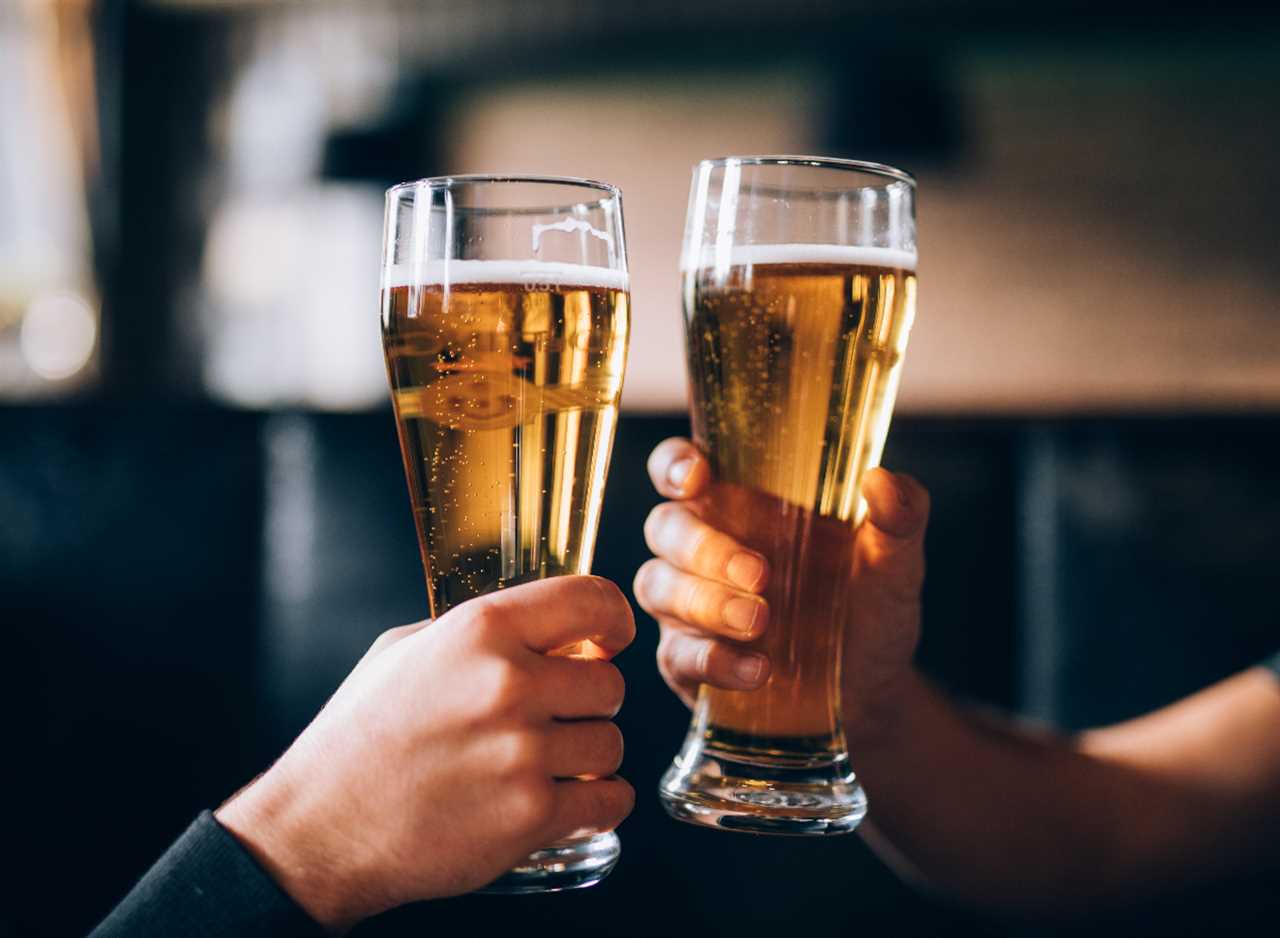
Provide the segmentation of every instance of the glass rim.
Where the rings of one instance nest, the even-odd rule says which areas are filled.
[[[613,184],[582,177],[536,174],[496,173],[492,174],[452,174],[427,177],[402,182],[388,188],[385,195],[389,198],[405,190],[426,187],[432,189],[446,189],[458,185],[496,183],[517,183],[555,185],[588,189],[607,194],[606,198],[620,198],[621,190]]]
[[[784,154],[771,155],[726,156],[704,159],[698,162],[698,167],[723,167],[731,164],[754,166],[780,166],[793,165],[824,169],[860,172],[882,177],[909,185],[914,190],[917,186],[916,178],[909,172],[890,165],[871,161],[806,155]]]

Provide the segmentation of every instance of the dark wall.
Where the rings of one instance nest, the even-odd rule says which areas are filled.
[[[1019,516],[1020,598],[1024,628],[1020,677],[1027,711],[1073,729],[1134,716],[1245,667],[1280,648],[1280,618],[1274,598],[1275,575],[1271,559],[1280,545],[1277,524],[1280,507],[1280,425],[1275,420],[1201,418],[1133,421],[1079,421],[1030,429],[1019,451]]]
[[[264,766],[306,721],[379,631],[425,615],[424,590],[391,415],[250,414],[199,407],[155,410],[79,406],[0,410],[0,619],[8,639],[3,697],[11,756],[3,782],[8,847],[23,863],[1,880],[0,931],[49,936],[81,933],[100,917],[199,809],[215,805]],[[916,474],[934,493],[921,664],[955,693],[1076,726],[1124,717],[1184,694],[1279,647],[1270,587],[1280,501],[1269,482],[1280,468],[1277,420],[963,421],[901,418],[891,436],[885,464]],[[469,897],[391,913],[360,931],[372,935],[466,932],[646,935],[679,931],[746,936],[796,929],[847,935],[873,927],[902,934],[1006,934],[1007,930],[915,895],[892,876],[855,837],[821,842],[730,835],[679,825],[663,815],[652,793],[685,728],[687,714],[661,684],[653,665],[656,629],[642,616],[640,638],[619,660],[628,678],[625,773],[642,797],[622,830],[625,857],[601,887],[574,895],[528,899]],[[629,417],[621,422],[595,569],[627,586],[647,554],[639,531],[654,497],[643,464],[653,443],[686,427],[682,419]],[[1197,934],[1153,910],[1125,926],[1125,934]]]
[[[213,804],[251,776],[264,759],[254,731],[259,719],[257,638],[262,577],[260,521],[263,505],[257,416],[224,412],[85,409],[0,410],[0,618],[5,638],[3,700],[5,840],[10,856],[0,909],[26,935],[71,935],[83,930],[184,826],[194,805]]]

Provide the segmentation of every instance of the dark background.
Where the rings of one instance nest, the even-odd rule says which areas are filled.
[[[0,406],[0,627],[5,632],[3,832],[10,863],[0,883],[0,934],[59,936],[87,932],[201,808],[214,807],[283,750],[380,630],[424,616],[425,593],[389,407],[333,409],[298,392],[252,406],[200,378],[209,349],[191,320],[208,226],[228,177],[213,120],[252,35],[286,3],[57,3],[63,25],[81,14],[92,38],[100,156],[85,185],[91,279],[100,302],[100,338],[85,374],[59,384],[14,383]],[[1280,647],[1273,596],[1280,507],[1280,397],[1247,386],[1232,399],[1116,395],[1101,405],[990,405],[906,406],[895,422],[884,463],[918,476],[934,494],[921,666],[956,695],[1073,729],[1122,719],[1163,704],[1256,661]],[[678,25],[638,6],[581,4],[591,55],[564,58],[503,25],[512,5],[497,4],[481,24],[492,38],[437,67],[397,65],[394,103],[326,133],[315,177],[374,186],[435,172],[449,156],[432,132],[448,100],[497,77],[589,75],[620,60],[662,72],[783,57],[819,63],[851,88],[876,82],[877,95],[829,95],[820,145],[829,151],[905,162],[947,178],[971,154],[978,131],[956,102],[940,50],[993,40],[1034,55],[1097,37],[1120,57],[1166,41],[1253,49],[1277,24],[1243,5],[1113,3],[1104,17],[1085,5],[810,4],[804,10],[694,3]],[[1002,922],[926,896],[899,882],[856,837],[819,841],[754,838],[678,825],[662,814],[653,791],[688,722],[652,666],[657,631],[643,615],[639,640],[619,658],[628,680],[625,774],[641,793],[617,871],[595,890],[540,898],[469,897],[396,911],[363,926],[357,934],[776,935],[779,931],[956,935],[1056,934],[1058,927]],[[1083,922],[1096,935],[1268,934],[1277,919],[1278,870],[1258,870],[1238,879]],[[643,469],[653,443],[688,428],[677,408],[647,406],[621,420],[594,570],[627,586],[647,555],[639,531],[654,498]],[[1242,275],[1273,284],[1276,242],[1249,248],[1263,263]],[[1275,81],[1259,89],[1258,122],[1274,127]],[[369,4],[406,18],[452,5]],[[1259,199],[1276,198],[1268,164],[1258,166]],[[1275,330],[1261,330],[1260,355],[1280,352]],[[1215,75],[1193,73],[1211,95]]]
[[[381,628],[423,617],[425,597],[391,415],[252,414],[196,405],[165,407],[99,405],[0,410],[0,517],[0,586],[10,654],[4,701],[12,760],[5,775],[8,845],[20,862],[6,879],[4,913],[21,934],[62,935],[84,930],[110,907],[199,809],[217,804],[279,754]],[[929,536],[922,665],[956,694],[1077,728],[1141,713],[1256,661],[1275,649],[1273,535],[1280,516],[1272,482],[1280,471],[1279,422],[1272,418],[967,420],[903,417],[895,424],[885,461],[924,480],[938,506]],[[1021,930],[919,896],[896,881],[856,837],[806,842],[706,831],[667,820],[654,796],[658,779],[682,737],[688,717],[652,667],[657,629],[642,615],[639,639],[619,658],[629,686],[620,722],[628,744],[623,773],[641,793],[636,811],[623,827],[624,859],[604,885],[579,894],[540,898],[469,897],[389,914],[360,933],[393,935],[449,931],[651,935],[677,928],[703,934],[766,935],[790,928],[844,934],[875,926],[904,934],[1022,934]],[[655,499],[643,471],[651,445],[686,426],[679,418],[627,417],[619,429],[595,570],[627,586],[647,555],[638,531]],[[1274,870],[1262,881],[1137,909],[1116,934],[1248,934],[1274,906]]]

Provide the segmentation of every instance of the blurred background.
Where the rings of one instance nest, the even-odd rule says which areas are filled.
[[[750,0],[313,0],[0,0],[0,624],[5,632],[6,846],[23,861],[0,882],[0,934],[58,936],[87,932],[200,809],[214,806],[268,763],[307,721],[379,630],[424,616],[425,597],[375,324],[383,188],[395,181],[450,172],[540,172],[605,178],[625,190],[635,316],[633,350],[595,569],[627,585],[646,555],[639,530],[652,503],[643,458],[658,439],[687,429],[676,266],[691,164],[724,153],[811,153],[887,161],[915,171],[920,181],[921,300],[886,463],[919,476],[934,492],[922,665],[956,694],[1070,728],[1127,718],[1196,689],[1280,647],[1272,570],[1280,508],[1280,16],[1243,3],[1086,2]],[[360,928],[361,936],[522,930],[590,935],[852,933],[1024,935],[1049,934],[960,909],[902,886],[855,837],[822,844],[718,834],[668,822],[651,794],[688,721],[651,666],[656,631],[643,619],[641,639],[620,659],[629,681],[626,774],[641,793],[618,871],[594,891],[539,899],[466,898],[393,912]],[[1252,934],[1276,921],[1278,870],[1141,905],[1096,931],[1136,934]]]

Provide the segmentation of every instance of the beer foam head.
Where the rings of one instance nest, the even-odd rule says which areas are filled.
[[[584,287],[620,290],[629,290],[629,277],[627,271],[595,266],[533,260],[433,260],[418,264],[408,263],[395,265],[384,270],[384,288],[412,286],[483,284],[507,284],[528,287],[544,285],[554,287]]]
[[[700,257],[686,255],[682,261],[682,270],[728,268],[747,266],[781,264],[816,264],[878,267],[914,271],[917,265],[916,251],[878,247],[792,243],[763,245],[734,245],[722,256],[714,245],[704,245]]]

